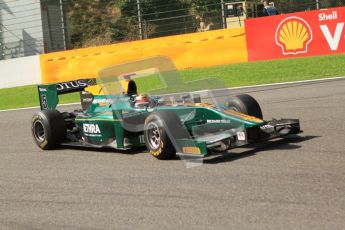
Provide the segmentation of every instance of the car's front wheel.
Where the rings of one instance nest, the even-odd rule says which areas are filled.
[[[176,143],[173,145],[174,139],[184,138],[188,138],[188,132],[183,126],[178,116],[174,112],[168,111],[157,111],[148,116],[145,121],[144,129],[144,133],[145,143],[150,153],[155,157],[162,160],[170,159],[176,157]]]
[[[232,110],[245,114],[256,117],[262,119],[263,119],[263,116],[261,108],[258,102],[251,96],[246,94],[241,94],[243,95],[238,95],[234,97],[228,99],[225,104],[230,110]]]

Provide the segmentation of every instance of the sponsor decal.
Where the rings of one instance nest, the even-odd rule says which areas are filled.
[[[297,17],[288,17],[281,22],[277,28],[276,33],[276,44],[282,48],[283,55],[304,53],[308,52],[308,45],[312,40],[312,31],[309,25],[306,21],[301,18]]]
[[[237,139],[240,141],[245,141],[246,139],[246,137],[245,132],[237,132]]]
[[[200,155],[201,153],[200,149],[197,147],[183,147],[183,150],[182,148],[183,153],[187,154],[191,154]]]
[[[145,136],[144,135],[140,135],[139,138],[139,142],[145,144]]]
[[[338,16],[337,11],[333,11],[332,13],[328,14],[324,13],[320,13],[319,16],[319,21],[325,21],[329,20],[338,19]]]
[[[207,123],[222,124],[228,124],[232,122],[229,120],[207,120]]]
[[[344,23],[337,23],[334,34],[332,35],[327,25],[320,25],[320,28],[329,46],[332,51],[337,51],[339,46],[341,36],[343,32],[344,27]]]
[[[44,109],[48,109],[48,104],[46,95],[41,95],[41,100],[42,108]]]
[[[77,80],[68,82],[58,83],[56,85],[57,91],[60,92],[70,91],[72,90],[85,88],[89,86],[97,84],[95,79],[88,79],[86,80]]]
[[[92,102],[93,98],[91,97],[87,98],[83,98],[83,100],[82,98],[83,102],[88,103]]]
[[[96,136],[101,136],[101,132],[99,127],[98,124],[83,124],[83,130],[85,135],[88,136],[93,136],[98,137]]]
[[[263,129],[261,130],[272,129],[275,127],[271,125],[264,125],[259,128]]]
[[[93,104],[98,104],[96,103],[101,104],[110,104],[114,103],[114,100],[109,98],[96,98],[93,100]]]
[[[41,88],[39,88],[39,91],[42,92],[47,92],[47,89]]]
[[[283,58],[298,56],[314,56],[339,53],[345,53],[345,33],[344,29],[345,23],[345,7],[334,8],[289,14],[284,14],[276,16],[247,19],[245,22],[248,56],[249,61],[265,60]]]

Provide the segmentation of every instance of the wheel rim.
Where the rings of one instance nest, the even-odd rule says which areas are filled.
[[[39,121],[35,121],[34,126],[34,135],[36,139],[40,142],[43,142],[45,139],[45,132],[44,127],[41,121],[37,120]]]
[[[160,145],[161,139],[160,131],[158,125],[154,123],[150,123],[148,126],[147,131],[147,137],[149,144],[152,149],[158,149]]]

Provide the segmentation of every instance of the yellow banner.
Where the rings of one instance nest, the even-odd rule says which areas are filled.
[[[243,62],[248,62],[245,28],[237,28],[235,29],[227,29],[173,36],[117,44],[95,47],[45,54],[40,56],[42,75],[42,83],[49,83],[66,81],[87,78],[97,77],[100,70],[109,66],[120,64],[158,55],[168,57],[172,59],[178,69],[196,68]]]

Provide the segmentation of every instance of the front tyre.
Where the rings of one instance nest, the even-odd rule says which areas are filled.
[[[32,135],[34,139],[37,146],[44,150],[48,150],[56,148],[60,143],[66,136],[66,128],[63,117],[59,111],[55,110],[46,110],[35,113],[32,119],[31,126]]]
[[[145,121],[144,132],[145,143],[150,153],[155,157],[161,160],[165,160],[173,158],[176,156],[176,150],[172,142],[173,139],[188,138],[188,132],[183,126],[178,116],[174,112],[168,111],[157,111],[148,116]]]
[[[234,97],[228,99],[225,104],[230,110],[232,110],[258,118],[263,119],[263,116],[262,111],[258,102],[251,96],[246,94],[241,94],[243,95],[238,95]]]

